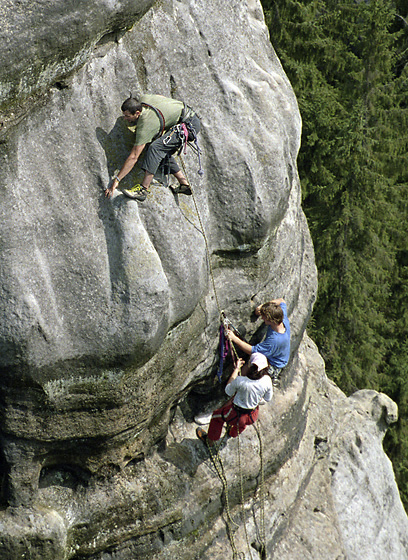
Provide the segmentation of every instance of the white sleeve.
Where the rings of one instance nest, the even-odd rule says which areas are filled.
[[[263,397],[266,402],[267,402],[271,401],[273,394],[273,389],[272,382],[269,376],[267,376],[267,380],[268,380],[266,391]]]
[[[226,385],[225,390],[226,394],[231,397],[232,396],[237,392],[239,385],[239,377],[238,377]]]

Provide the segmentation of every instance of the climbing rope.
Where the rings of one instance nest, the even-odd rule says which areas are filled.
[[[235,543],[234,533],[239,527],[232,518],[230,510],[228,484],[225,474],[224,466],[219,453],[219,450],[228,434],[227,430],[223,437],[219,443],[215,445],[215,454],[212,446],[207,445],[212,463],[222,483],[225,500],[225,508],[226,514],[227,530],[233,554],[233,560],[239,560],[244,557],[244,553],[238,553]],[[222,340],[226,340],[228,329],[231,325],[220,305],[215,284],[214,272],[212,266],[208,240],[204,229],[193,188],[188,178],[184,161],[180,152],[178,156],[180,159],[184,174],[192,192],[192,196],[197,216],[200,224],[201,230],[205,243],[208,265],[216,302],[219,312],[223,330],[224,330]],[[253,425],[258,436],[260,451],[260,485],[259,489],[260,499],[260,542],[259,552],[261,560],[266,560],[265,533],[264,492],[264,480],[263,449],[261,436],[255,422]],[[240,483],[241,499],[241,515],[244,526],[245,537],[250,557],[253,560],[245,519],[243,479],[241,461],[241,447],[239,433],[239,416],[238,419],[237,429],[238,433],[238,462]],[[229,340],[234,366],[239,358],[234,344]],[[220,349],[221,372],[224,356],[224,347]]]
[[[259,540],[260,542],[258,547],[256,547],[260,555],[261,560],[266,560],[266,549],[265,518],[264,481],[264,476],[263,453],[262,441],[260,432],[255,422],[251,425],[253,425],[258,437],[260,454],[260,482],[259,486],[260,504],[260,525],[259,534],[260,532]],[[250,557],[253,560],[251,547],[250,546],[246,523],[245,519],[244,498],[243,479],[241,463],[241,443],[238,431],[238,462],[240,482],[241,498],[241,515],[244,526],[245,537]]]
[[[181,163],[184,174],[192,192],[192,196],[197,216],[200,224],[201,230],[205,243],[207,258],[211,280],[212,282],[214,294],[220,317],[222,313],[222,309],[219,302],[216,288],[214,274],[211,262],[211,258],[207,236],[206,237],[204,226],[202,222],[195,195],[187,174],[185,165],[183,157],[179,154],[179,158]]]
[[[241,506],[241,516],[244,528],[245,537],[250,557],[251,560],[253,560],[252,553],[250,546],[249,541],[245,516],[244,501],[243,477],[242,473],[241,458],[241,443],[239,435],[239,415],[238,417],[237,426],[238,434],[237,438],[238,440],[238,465],[240,484],[241,500],[240,498]]]
[[[227,531],[233,554],[233,560],[239,560],[244,557],[244,553],[239,553],[236,547],[234,533],[239,529],[239,525],[233,520],[230,509],[228,481],[227,480],[223,463],[219,451],[228,435],[227,430],[219,443],[212,446],[207,445],[211,461],[222,483],[225,502],[225,506]],[[265,513],[264,472],[263,450],[261,434],[255,422],[253,425],[258,437],[260,449],[260,482],[259,486],[260,504],[260,515],[259,544],[256,548],[260,556],[261,560],[266,560],[266,552]],[[247,530],[246,517],[244,505],[245,500],[243,482],[243,478],[241,458],[241,443],[239,429],[239,416],[237,421],[238,457],[238,465],[240,485],[240,495],[241,517],[244,528],[245,538],[249,554],[251,560],[253,560],[252,551]]]
[[[264,473],[264,462],[263,445],[260,430],[255,422],[253,425],[258,437],[259,444],[260,466],[260,483],[259,487],[260,507],[260,548],[259,552],[262,560],[266,560],[266,541],[265,518],[265,494],[264,490],[265,486]]]
[[[194,192],[188,177],[183,157],[179,154],[178,156],[180,160],[184,174],[192,192],[192,196],[196,212],[199,222],[201,228],[201,232],[203,236],[205,243],[207,258],[208,265],[215,298],[217,307],[219,312],[221,321],[224,327],[225,335],[227,335],[228,326],[230,326],[230,322],[226,319],[224,311],[222,309],[219,301],[216,287],[214,274],[211,262],[211,257],[210,253],[208,240],[205,231],[201,218],[196,199]],[[238,354],[234,345],[230,340],[229,342],[231,349],[231,353],[235,362],[238,358]]]
[[[192,192],[192,196],[196,212],[198,218],[205,244],[208,265],[215,298],[221,321],[224,327],[224,333],[226,338],[228,328],[231,324],[226,317],[224,312],[221,307],[218,297],[215,281],[214,272],[212,266],[208,240],[205,231],[201,218],[196,199],[195,194],[188,177],[183,157],[179,154],[178,154],[184,174]],[[229,342],[234,362],[238,359],[238,354],[234,345],[230,340]]]
[[[226,477],[223,463],[219,454],[219,450],[228,435],[226,431],[223,437],[217,445],[213,446],[209,446],[207,443],[207,448],[214,467],[222,483],[225,502],[227,532],[230,542],[233,555],[233,560],[240,560],[242,557],[242,553],[239,553],[235,543],[234,532],[239,529],[239,525],[233,520],[230,510],[229,497],[228,482]],[[215,454],[213,448],[215,446]]]
[[[232,341],[228,337],[228,329],[233,328],[231,323],[225,316],[224,310],[221,313],[221,321],[219,343],[219,351],[220,357],[219,368],[217,374],[220,384],[222,380],[223,371],[223,367],[224,361],[228,354],[229,350],[231,350],[231,354],[234,366],[235,367],[239,358],[238,354],[234,345]]]

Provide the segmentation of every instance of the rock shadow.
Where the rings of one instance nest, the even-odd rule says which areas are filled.
[[[116,121],[115,124],[109,133],[105,132],[102,128],[96,127],[96,135],[97,139],[105,153],[108,172],[111,178],[117,171],[121,169],[131,150],[134,144],[135,133],[134,132],[134,127],[129,127],[123,117],[119,117]],[[121,181],[121,188],[128,188],[137,182],[140,182],[143,177],[143,172],[138,161],[133,170]]]
[[[97,139],[105,153],[108,171],[110,179],[123,165],[134,145],[135,137],[135,126],[129,126],[123,117],[118,117],[113,127],[109,133],[105,132],[102,128],[96,127],[96,135]],[[127,176],[122,179],[119,189],[128,188],[142,181],[144,176],[144,172],[141,167],[144,158],[145,150],[141,155],[137,163]],[[166,187],[169,185],[169,178],[165,166],[160,166],[153,179]]]
[[[127,290],[119,288],[127,283],[123,277],[123,258],[124,250],[123,243],[124,235],[121,216],[126,210],[126,204],[137,204],[137,202],[115,193],[113,197],[109,199],[105,196],[105,189],[110,186],[111,180],[109,184],[101,185],[101,194],[99,200],[99,217],[104,226],[111,284],[113,289],[113,297],[126,305],[128,296]],[[123,117],[119,117],[109,133],[97,126],[95,133],[98,141],[105,152],[107,169],[110,178],[121,169],[134,144],[134,128],[129,127]],[[129,188],[142,179],[143,172],[138,165],[124,178],[118,191],[124,188]]]
[[[129,189],[137,183],[141,183],[145,172],[141,169],[144,153],[128,175],[121,180],[120,185],[112,198],[108,199],[105,195],[105,190],[111,183],[111,178],[121,169],[134,145],[135,135],[135,127],[130,127],[123,117],[118,117],[112,129],[108,133],[100,127],[96,128],[95,133],[98,141],[105,153],[107,169],[110,179],[108,184],[101,184],[101,194],[99,200],[99,217],[104,225],[104,231],[106,239],[112,287],[123,282],[122,276],[123,234],[120,216],[126,211],[126,204],[137,205],[138,202],[127,197],[118,195],[123,189]],[[168,179],[163,169],[159,169],[154,179],[166,187]],[[122,298],[119,292],[118,297]]]
[[[170,443],[161,454],[161,457],[166,461],[172,464],[190,477],[195,477],[198,467],[203,463],[207,463],[208,468],[213,472],[214,476],[219,476],[211,460],[210,452],[203,442],[197,439],[185,438],[180,443],[174,442]],[[224,449],[227,444],[227,438],[220,440],[220,445],[219,450]]]
[[[225,383],[218,383],[214,386],[203,385],[200,387],[194,387],[182,402],[178,404],[178,409],[185,422],[195,426],[202,425],[205,430],[208,430],[209,417],[207,421],[200,422],[196,419],[199,417],[211,416],[212,412],[227,402],[229,398],[225,393]],[[170,442],[161,453],[162,458],[171,463],[185,473],[192,477],[196,474],[197,469],[202,463],[207,462],[210,469],[214,470],[214,474],[217,474],[212,464],[209,451],[202,441],[197,438],[186,438],[179,442]],[[227,440],[221,438],[219,450],[221,450],[225,447]],[[170,424],[170,432],[172,431]]]

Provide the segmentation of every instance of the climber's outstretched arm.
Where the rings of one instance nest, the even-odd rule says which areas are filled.
[[[234,343],[239,348],[244,352],[249,355],[252,353],[252,346],[246,342],[240,339],[239,337],[235,335],[232,330],[228,329],[228,331],[227,335],[230,341]]]

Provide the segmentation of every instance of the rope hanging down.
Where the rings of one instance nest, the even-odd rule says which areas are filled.
[[[205,231],[204,227],[198,207],[194,191],[189,180],[183,158],[179,152],[178,156],[180,160],[184,174],[192,192],[192,196],[196,212],[205,244],[208,265],[215,299],[219,313],[221,322],[220,335],[220,354],[225,352],[225,345],[228,344],[231,349],[231,353],[236,360],[238,357],[235,347],[231,341],[227,341],[227,333],[228,327],[232,326],[231,322],[226,317],[224,312],[221,307],[218,297],[213,270],[211,262],[211,257],[208,240]],[[223,362],[226,356],[226,354],[220,361],[220,370],[218,373],[218,378],[220,382],[223,369]],[[223,330],[223,334],[221,335],[221,327]],[[222,345],[221,342],[221,338],[222,336]],[[200,168],[201,170],[201,163]]]
[[[221,316],[222,313],[222,309],[219,302],[216,288],[215,284],[215,280],[212,266],[211,262],[211,258],[208,241],[198,208],[196,199],[194,191],[188,178],[183,157],[182,158],[181,153],[179,156],[183,171],[192,192],[192,196],[196,212],[199,222],[201,228],[201,232],[203,236],[205,243],[207,258],[208,265],[214,293],[215,298],[217,307]]]
[[[224,360],[230,348],[234,365],[239,357],[233,344],[227,337],[227,332],[228,328],[234,328],[231,323],[226,317],[224,312],[221,308],[218,298],[210,255],[209,246],[193,189],[187,175],[184,161],[180,151],[178,155],[180,159],[183,171],[191,190],[194,204],[205,243],[207,258],[215,299],[219,312],[221,321],[220,332],[220,364],[218,372],[218,378],[220,382],[222,377]],[[240,560],[244,557],[244,553],[238,553],[235,543],[234,533],[239,527],[232,518],[230,511],[228,484],[223,464],[218,451],[229,434],[227,430],[219,443],[215,445],[215,453],[211,446],[207,445],[210,457],[216,471],[222,483],[225,500],[225,506],[227,518],[227,531],[233,553],[233,560]],[[264,476],[263,451],[261,435],[255,422],[253,425],[256,431],[259,440],[260,460],[260,528],[259,542],[252,545],[259,553],[261,560],[266,560],[265,533],[264,492]],[[243,482],[241,462],[241,449],[240,445],[239,428],[238,431],[238,458],[241,494],[241,512],[248,549],[251,560],[253,560],[245,520]]]
[[[235,534],[240,526],[233,520],[230,509],[228,482],[226,477],[223,463],[219,451],[228,435],[227,430],[219,443],[212,446],[207,445],[210,457],[214,467],[222,483],[225,502],[227,532],[230,542],[233,554],[233,560],[240,560],[245,557],[243,552],[239,553],[236,546],[235,539]],[[260,465],[260,483],[259,487],[260,501],[260,522],[258,542],[252,543],[252,548],[258,551],[261,560],[266,560],[265,510],[264,487],[264,472],[263,449],[261,434],[255,422],[253,425],[258,437],[259,443]],[[250,559],[253,560],[252,552],[247,529],[245,516],[243,480],[241,458],[241,445],[239,433],[239,416],[237,420],[238,442],[238,462],[240,486],[240,494],[241,516],[244,528],[245,537]]]
[[[196,213],[198,218],[205,244],[208,265],[216,304],[219,312],[221,324],[220,329],[220,361],[219,368],[217,375],[219,382],[221,382],[224,361],[229,351],[225,354],[227,345],[231,350],[231,354],[235,363],[238,358],[238,355],[234,345],[227,337],[227,331],[229,327],[233,327],[230,321],[226,317],[224,312],[221,307],[218,297],[213,270],[211,262],[211,257],[208,240],[205,231],[204,227],[198,207],[195,195],[194,190],[188,177],[184,160],[179,151],[178,156],[180,160],[183,171],[191,190]],[[201,169],[201,162],[200,164],[200,171]],[[200,152],[199,147],[198,150]]]
[[[226,521],[228,538],[229,538],[233,554],[233,560],[239,560],[243,556],[238,551],[235,542],[234,533],[239,529],[239,525],[233,520],[230,510],[229,497],[228,482],[226,477],[223,463],[219,454],[219,449],[228,435],[227,431],[215,449],[215,454],[212,447],[207,445],[210,457],[214,467],[221,481],[223,488],[223,492],[225,501]]]

